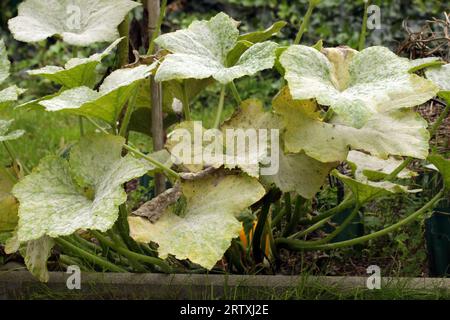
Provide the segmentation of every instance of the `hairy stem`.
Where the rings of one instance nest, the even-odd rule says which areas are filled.
[[[217,110],[216,117],[214,124],[214,128],[217,129],[219,128],[221,121],[223,111],[224,107],[224,103],[226,90],[226,86],[224,85],[221,90],[218,108]]]
[[[367,24],[368,16],[368,12],[369,0],[364,0],[364,12],[363,19],[359,41],[358,50],[361,51],[364,49],[365,49],[366,42]]]
[[[99,232],[95,231],[91,231],[97,239],[124,256],[130,259],[134,259],[138,261],[151,264],[160,267],[163,272],[168,273],[172,271],[171,267],[164,261],[158,258],[142,255],[131,251],[123,247],[117,245]]]
[[[239,106],[242,102],[242,100],[241,98],[234,82],[233,81],[229,83],[229,87],[235,100],[236,100],[236,102]]]
[[[105,269],[110,271],[124,273],[128,272],[127,270],[112,263],[107,260],[82,249],[76,246],[68,241],[61,238],[58,238],[54,241],[63,248],[68,250],[72,252],[78,256],[87,260]]]
[[[178,173],[166,166],[160,162],[143,153],[135,148],[126,144],[122,147],[127,150],[133,153],[137,156],[146,160],[156,167],[167,173],[169,176],[175,179],[179,179],[180,177]],[[87,117],[86,118],[86,119],[102,132],[106,134],[109,134],[107,130],[106,130],[93,120],[91,118]]]
[[[314,9],[320,1],[316,0],[310,0],[309,3],[308,8],[296,37],[294,44],[296,45],[300,44],[302,37],[309,25],[310,19],[312,15],[312,13]]]
[[[140,87],[141,86],[138,86],[132,96],[129,100],[127,106],[126,112],[120,127],[119,134],[121,136],[125,138],[127,138],[128,134],[128,129],[131,118],[135,108],[137,98],[139,93]]]
[[[183,95],[182,102],[184,117],[186,121],[191,121],[190,103],[188,94],[187,89],[187,85],[186,81],[183,81],[182,87]]]
[[[305,246],[304,241],[297,240],[284,238],[277,239],[276,242],[278,246],[287,247],[293,250],[327,250],[334,249],[356,245],[365,242],[388,234],[413,221],[417,218],[425,213],[429,210],[433,208],[436,203],[441,199],[444,194],[444,190],[442,190],[426,204],[421,208],[407,217],[392,225],[386,228],[376,232],[360,237],[340,242],[328,244],[323,244],[311,246]]]

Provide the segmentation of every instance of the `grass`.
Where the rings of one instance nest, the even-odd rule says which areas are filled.
[[[284,301],[295,300],[450,300],[450,290],[438,287],[427,289],[411,289],[406,281],[397,281],[386,285],[381,290],[371,290],[358,287],[354,288],[335,285],[327,285],[307,280],[309,275],[304,275],[295,287],[283,290],[275,288],[253,289],[244,285],[236,287],[227,287],[219,288],[206,286],[200,289],[186,284],[183,288],[177,287],[160,287],[161,291],[156,291],[139,286],[139,290],[124,287],[119,284],[111,285],[106,285],[92,283],[82,284],[83,291],[70,291],[66,289],[51,289],[42,283],[37,283],[27,288],[28,294],[18,293],[9,298],[19,299],[42,300],[54,299],[63,300],[73,300],[94,299],[103,300],[128,299],[133,300],[170,299],[175,300],[179,299],[196,300],[280,300]]]

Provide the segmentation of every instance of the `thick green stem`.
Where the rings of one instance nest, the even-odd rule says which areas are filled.
[[[327,250],[334,249],[356,245],[365,242],[388,234],[413,221],[417,218],[425,213],[429,210],[433,208],[436,203],[441,199],[444,194],[444,190],[442,190],[426,204],[421,208],[412,214],[396,223],[382,230],[360,237],[345,241],[334,243],[328,244],[324,244],[306,247],[304,241],[295,240],[293,239],[281,238],[276,240],[276,245],[283,247],[287,247],[293,250]]]
[[[365,0],[364,8],[364,12],[362,26],[360,35],[359,40],[358,50],[361,51],[364,49],[365,49],[366,40],[367,24],[368,16],[368,12],[369,0]]]
[[[220,125],[223,111],[224,107],[224,103],[226,90],[226,85],[222,86],[219,102],[218,108],[217,110],[216,117],[213,128],[218,129]]]
[[[179,174],[163,164],[156,160],[141,152],[135,148],[126,144],[122,147],[127,150],[133,153],[137,156],[146,160],[152,164],[156,167],[167,173],[170,176],[175,179],[179,179],[180,178]],[[106,134],[109,134],[107,130],[106,130],[89,117],[86,117],[86,119],[102,132]]]
[[[332,232],[322,239],[313,241],[305,241],[297,240],[297,242],[296,242],[298,246],[303,245],[304,249],[305,248],[311,247],[327,243],[329,242],[345,230],[345,228],[349,225],[359,212],[360,206],[356,206],[349,216],[345,219],[343,223]]]
[[[159,9],[159,14],[156,23],[152,22],[154,21],[149,21],[149,34],[151,35],[151,39],[149,44],[149,48],[147,54],[150,55],[154,53],[155,49],[155,40],[159,35],[161,32],[161,28],[166,12],[167,4],[167,0],[162,0],[161,5],[157,4],[156,4]],[[153,3],[157,1],[159,2],[159,0],[151,0],[147,2],[149,3],[154,2],[149,6],[148,4],[148,10],[152,10],[152,8],[156,8],[156,7]]]
[[[127,258],[136,260],[142,262],[151,264],[160,267],[163,272],[168,273],[172,271],[171,267],[164,261],[158,258],[142,255],[131,251],[123,247],[117,245],[112,241],[107,238],[100,233],[96,231],[91,231],[97,239]]]
[[[229,87],[232,93],[232,94],[238,105],[241,105],[242,101],[242,100],[236,87],[235,83],[233,81],[229,83]]]
[[[283,236],[287,237],[288,236],[294,232],[296,227],[297,227],[300,220],[304,211],[307,201],[307,200],[300,196],[298,196],[295,204],[294,211],[285,230],[283,234]]]
[[[125,248],[126,244],[123,242],[122,238],[117,235],[113,230],[109,230],[107,233],[114,243],[116,247],[117,248],[121,247]],[[143,272],[143,273],[147,272],[147,269],[138,261],[132,258],[128,257],[127,257],[131,266],[136,270],[139,272]],[[104,243],[104,245],[108,246],[108,243]]]
[[[263,234],[268,217],[269,212],[270,210],[271,200],[269,195],[264,201],[260,214],[258,217],[258,222],[254,234],[252,243],[253,255],[255,259],[258,263],[263,261],[264,253],[265,249],[261,247],[262,239]]]
[[[312,13],[314,9],[320,1],[316,0],[310,0],[309,3],[308,8],[296,37],[294,44],[296,45],[300,44],[302,37],[309,25],[310,19],[312,15]]]
[[[301,238],[309,234],[323,226],[326,223],[332,218],[330,217],[327,218],[322,220],[321,220],[304,230],[298,232],[288,237],[290,239]]]
[[[185,81],[184,80],[182,86],[183,96],[182,103],[184,116],[186,121],[191,121],[190,102],[187,90],[187,82]]]
[[[327,218],[331,217],[349,208],[354,206],[356,202],[355,201],[352,195],[348,195],[339,205],[323,213],[308,219],[303,219],[299,221],[299,224],[307,225],[315,223]]]
[[[61,238],[58,238],[54,241],[63,248],[68,250],[80,257],[89,261],[105,269],[110,271],[124,273],[128,272],[127,270],[116,265],[103,258],[99,257],[76,246],[68,241]]]

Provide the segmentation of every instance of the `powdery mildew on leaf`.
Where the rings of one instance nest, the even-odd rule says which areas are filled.
[[[417,114],[411,110],[398,110],[387,113],[379,113],[372,116],[362,128],[358,129],[341,123],[339,117],[335,117],[331,124],[321,120],[318,113],[313,111],[313,107],[310,100],[299,101],[295,103],[289,100],[289,96],[285,94],[277,97],[274,101],[274,111],[281,115],[285,126],[286,133],[284,138],[286,151],[296,153],[303,151],[309,156],[322,162],[344,161],[350,149],[360,149],[382,158],[386,158],[390,155],[409,156],[425,160],[428,154],[428,146],[429,134],[426,121]]]
[[[227,65],[227,56],[238,43],[239,33],[236,22],[224,13],[220,13],[208,21],[195,21],[186,29],[162,35],[156,39],[156,43],[163,48],[168,50],[172,53],[167,55],[156,73],[156,81],[163,81],[194,78],[201,79],[212,77],[221,83],[225,84],[240,77],[253,75],[262,70],[272,68],[276,59],[275,51],[278,46],[276,43],[269,41],[258,43],[246,50],[233,66]]]
[[[183,216],[178,216],[173,212],[173,208],[169,208],[155,224],[142,217],[129,217],[130,234],[136,241],[146,243],[152,241],[159,244],[158,250],[160,257],[166,258],[170,253],[180,259],[188,259],[208,269],[212,269],[217,262],[229,247],[232,239],[238,236],[243,225],[236,219],[236,215],[263,197],[265,193],[264,189],[256,179],[242,175],[227,175],[223,176],[212,176],[199,180],[182,182],[182,190],[187,202],[186,210]]]
[[[424,103],[435,96],[438,90],[433,83],[414,74],[408,72],[411,67],[410,63],[404,59],[400,58],[386,48],[382,47],[371,47],[359,52],[349,49],[343,48],[325,49],[321,52],[313,48],[297,45],[288,48],[280,57],[280,61],[286,72],[285,77],[288,82],[292,97],[297,100],[316,99],[320,105],[328,106],[337,113],[345,124],[357,128],[361,128],[376,114],[404,108],[409,108]]]
[[[137,159],[130,155],[122,158],[122,148],[125,141],[122,137],[99,135],[84,138],[72,149],[69,161],[56,157],[51,156],[43,159],[37,168],[14,187],[13,193],[20,203],[18,237],[20,242],[35,240],[45,235],[56,237],[71,234],[80,229],[91,229],[106,231],[112,227],[118,216],[118,207],[126,201],[127,197],[122,185],[126,182],[143,175],[154,168],[146,162]]]
[[[63,41],[71,45],[82,46],[88,46],[97,42],[106,42],[113,41],[119,37],[117,27],[124,19],[128,12],[140,5],[138,2],[123,0],[26,0],[19,5],[18,12],[18,16],[8,21],[9,28],[16,40],[27,42],[36,42],[44,40],[51,36],[58,35],[62,37]]]
[[[47,66],[40,69],[28,71],[28,74],[37,76],[41,76],[63,86],[68,89],[69,89],[81,86],[94,87],[96,80],[96,67],[105,57],[111,53],[123,38],[120,38],[115,41],[107,48],[103,52],[94,54],[87,58],[72,58],[66,63],[64,68],[56,66]]]
[[[38,102],[42,106],[48,111],[54,112],[61,111],[73,114],[97,118],[101,119],[113,125],[118,118],[122,109],[130,97],[135,93],[142,81],[150,76],[156,64],[148,66],[143,65],[130,69],[120,69],[115,71],[105,79],[98,92],[86,87],[80,87],[64,91],[56,97]]]

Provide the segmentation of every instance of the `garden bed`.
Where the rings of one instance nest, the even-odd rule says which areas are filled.
[[[29,272],[14,271],[0,273],[0,299],[181,299],[185,300],[194,299],[238,299],[242,298],[253,299],[291,299],[300,298],[311,299],[321,297],[333,298],[368,297],[367,293],[371,293],[373,298],[403,299],[409,297],[448,298],[450,289],[450,279],[436,278],[382,278],[382,290],[368,290],[366,285],[367,277],[288,276],[251,276],[229,275],[197,275],[175,274],[171,275],[157,274],[82,273],[81,290],[68,290],[66,284],[69,274],[57,272],[50,273],[50,281],[46,284],[39,283]]]

